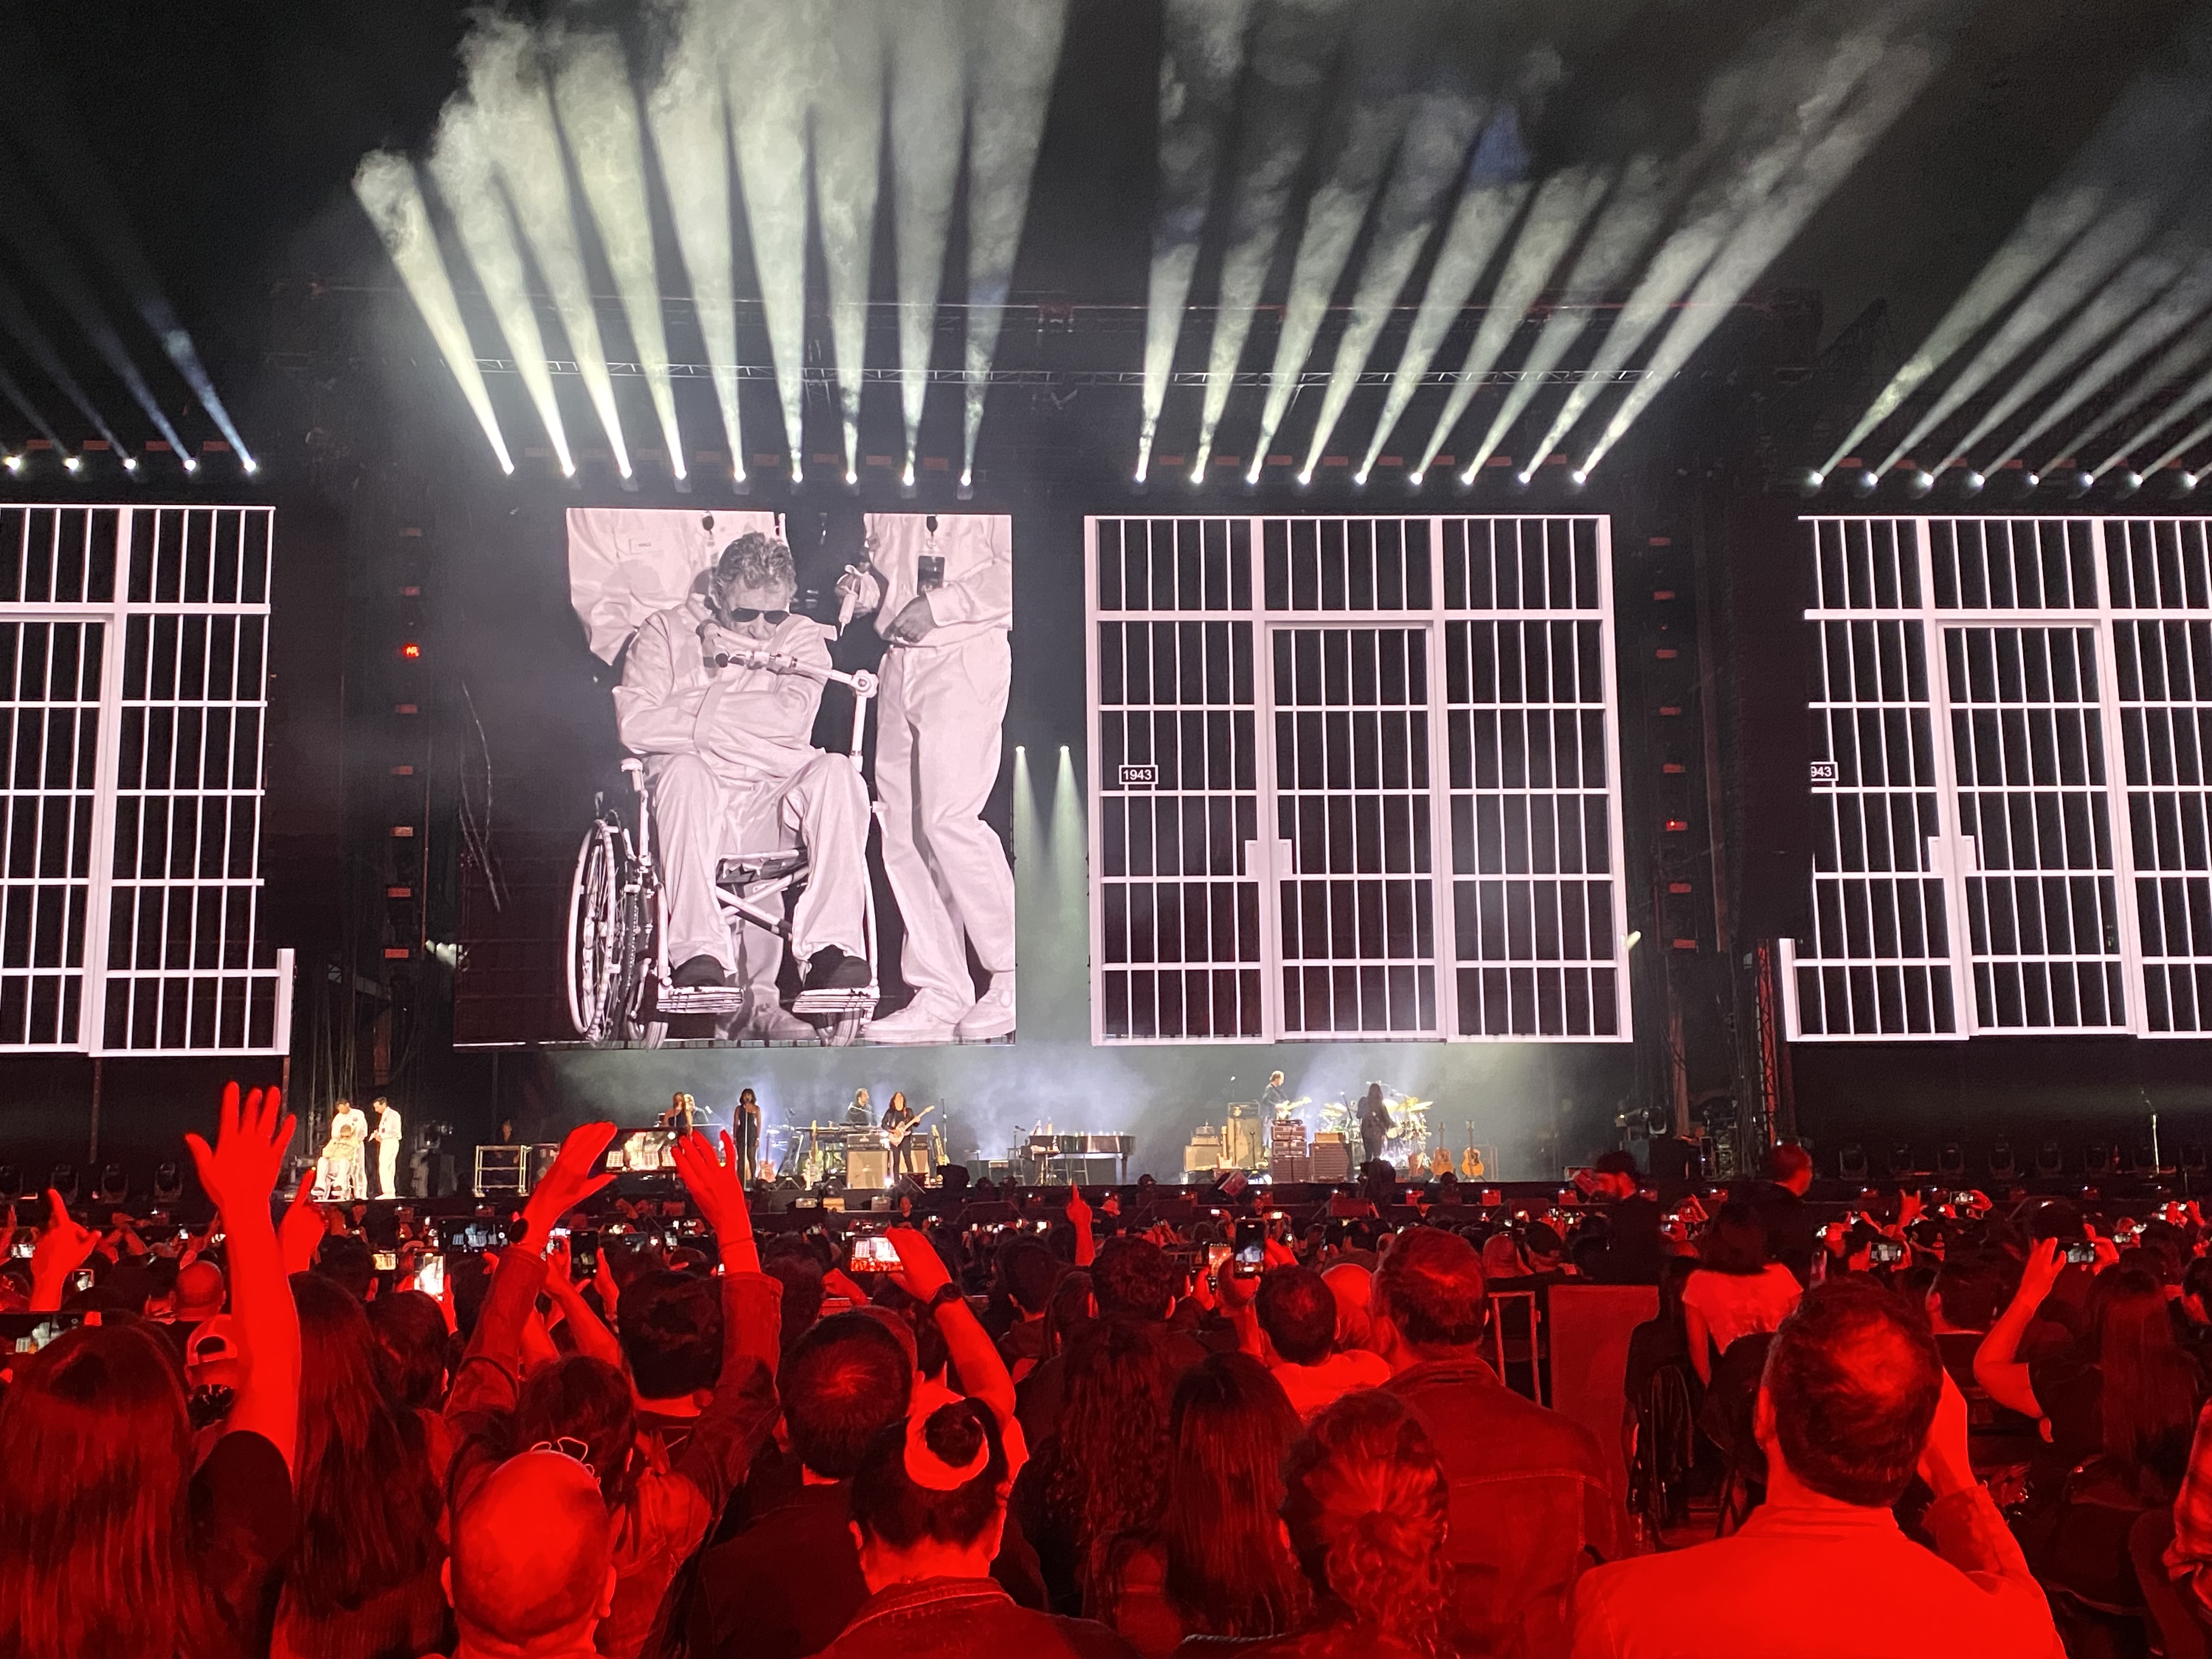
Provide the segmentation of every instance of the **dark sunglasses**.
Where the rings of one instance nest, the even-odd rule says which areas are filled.
[[[732,621],[747,622],[763,618],[773,624],[779,624],[793,613],[786,610],[761,610],[742,607],[730,607],[726,613]]]

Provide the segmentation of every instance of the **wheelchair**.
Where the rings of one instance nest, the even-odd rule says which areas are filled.
[[[643,762],[633,755],[620,763],[634,798],[635,824],[602,795],[580,848],[572,882],[566,939],[566,986],[571,1024],[589,1047],[660,1046],[672,1018],[708,1016],[739,1026],[752,1015],[752,986],[675,987],[668,958],[665,889],[656,855],[652,795]],[[716,872],[717,898],[726,923],[745,923],[778,938],[790,953],[790,903],[807,879],[808,854],[804,847],[773,848],[720,860]],[[877,921],[871,882],[865,915],[870,981],[864,988],[803,989],[789,1005],[791,1013],[817,1024],[828,1045],[852,1044],[863,1034],[878,1002]],[[800,668],[794,671],[847,685],[854,696],[849,762],[860,769],[866,714],[880,683],[872,672]],[[738,653],[719,660],[741,666],[765,666],[770,659],[763,653]]]

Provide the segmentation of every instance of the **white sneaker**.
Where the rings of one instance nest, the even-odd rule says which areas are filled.
[[[925,995],[917,997],[905,1007],[890,1015],[872,1021],[861,1034],[868,1041],[889,1044],[924,1044],[952,1042],[956,1021],[960,1017],[957,1011],[947,1011],[943,1006]]]
[[[985,1040],[1011,1035],[1016,1029],[1015,991],[1011,973],[996,975],[990,988],[957,1021],[953,1034],[961,1041]]]

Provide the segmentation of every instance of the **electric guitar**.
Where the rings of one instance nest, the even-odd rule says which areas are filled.
[[[939,1103],[933,1103],[903,1124],[884,1129],[890,1146],[894,1149],[902,1147],[914,1129],[939,1108]]]

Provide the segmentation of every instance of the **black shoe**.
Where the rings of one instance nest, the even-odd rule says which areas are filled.
[[[729,982],[726,972],[720,963],[710,955],[702,954],[688,959],[675,969],[672,976],[672,985],[678,988],[726,988]]]
[[[818,950],[810,959],[805,980],[807,990],[865,988],[871,979],[870,965],[865,958],[849,956],[840,948],[833,945]]]

